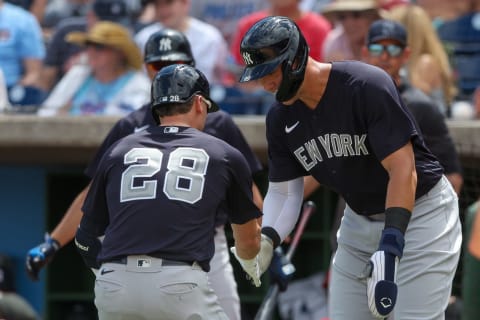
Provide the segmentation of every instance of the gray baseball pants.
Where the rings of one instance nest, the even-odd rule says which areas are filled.
[[[417,200],[405,236],[405,246],[403,256],[400,261],[397,272],[398,298],[393,314],[388,320],[443,320],[445,311],[451,293],[452,283],[459,260],[462,239],[457,196],[447,179],[443,177],[428,193]],[[370,220],[355,213],[347,206],[337,235],[338,241],[338,248],[334,256],[331,271],[329,295],[329,320],[370,320],[375,319],[370,312],[367,304],[366,281],[358,278],[372,254],[377,250],[384,222]]]
[[[168,265],[164,266],[161,259],[140,255],[127,257],[126,264],[116,263],[104,263],[97,274],[95,285],[95,304],[98,310],[99,320],[202,320],[228,320],[227,316],[218,303],[217,297],[210,285],[207,274],[198,264],[188,265]]]

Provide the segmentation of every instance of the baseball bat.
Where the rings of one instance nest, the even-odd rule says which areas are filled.
[[[308,201],[304,203],[301,215],[301,218],[296,229],[288,250],[285,256],[290,262],[295,252],[301,237],[304,231],[306,224],[310,217],[312,213],[314,213],[316,209],[315,203],[311,201]],[[274,312],[278,294],[279,294],[279,288],[278,284],[273,284],[269,289],[263,300],[263,301],[258,310],[254,319],[255,320],[270,320]]]

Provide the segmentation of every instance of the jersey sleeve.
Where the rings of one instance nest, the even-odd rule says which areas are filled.
[[[444,168],[446,174],[462,172],[460,161],[454,142],[449,132],[444,116],[440,111],[437,106],[429,101],[419,101],[417,102],[411,102],[412,104],[411,109],[415,116],[427,147],[433,154]]]
[[[235,148],[241,152],[247,161],[251,171],[254,174],[262,170],[263,167],[260,161],[251,148],[247,142],[244,136],[238,126],[236,125],[231,116],[225,113],[222,120],[219,129],[222,133],[222,139]]]
[[[97,236],[103,235],[109,221],[108,208],[105,190],[105,172],[101,162],[98,173],[94,177],[81,210],[84,212],[81,223],[83,229],[90,234]]]
[[[266,119],[266,133],[268,149],[268,171],[269,181],[276,182],[288,181],[308,174],[301,166],[291,153],[286,143],[287,138],[285,135],[282,118],[280,114],[282,106],[276,105],[269,110]]]
[[[362,113],[365,117],[368,133],[368,139],[377,158],[381,161],[388,156],[405,145],[411,140],[418,136],[418,134],[413,117],[401,100],[399,93],[393,81],[385,72],[375,67],[368,76],[369,81],[367,80],[364,85],[354,89],[359,91],[359,96],[362,96],[366,102],[362,107],[366,109]]]
[[[114,125],[105,138],[84,172],[84,174],[90,178],[93,178],[98,167],[101,159],[105,153],[115,142],[128,135],[134,132],[134,125],[130,122],[125,119],[127,118],[122,118]]]

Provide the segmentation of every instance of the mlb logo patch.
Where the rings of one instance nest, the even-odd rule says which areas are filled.
[[[146,268],[151,267],[151,260],[149,259],[138,259],[137,262],[137,267],[139,267]]]
[[[178,127],[165,127],[164,129],[164,133],[178,133],[179,129]]]

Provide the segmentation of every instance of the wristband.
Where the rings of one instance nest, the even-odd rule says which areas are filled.
[[[411,217],[411,212],[405,208],[399,207],[390,207],[385,210],[385,229],[390,228],[397,228],[404,236]]]
[[[263,227],[261,231],[261,233],[265,235],[270,239],[272,240],[274,249],[280,245],[281,241],[280,237],[276,230],[272,227]]]

